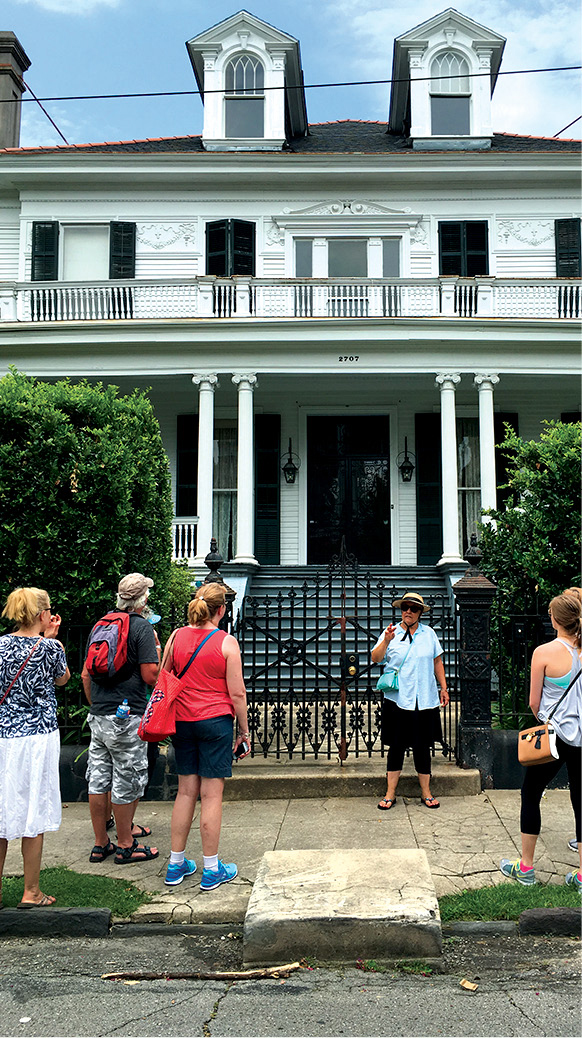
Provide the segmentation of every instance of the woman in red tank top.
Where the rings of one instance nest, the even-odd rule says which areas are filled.
[[[235,878],[238,869],[234,863],[222,863],[218,858],[224,779],[232,775],[233,737],[233,718],[237,718],[238,734],[234,743],[234,751],[249,741],[246,696],[239,645],[235,638],[218,628],[226,608],[224,589],[220,584],[202,585],[188,607],[189,624],[173,632],[165,649],[162,667],[178,675],[188,667],[182,678],[184,688],[176,701],[176,733],[172,738],[178,775],[178,789],[171,820],[171,854],[165,881],[166,885],[176,885],[196,871],[196,863],[184,855],[198,797],[201,801],[200,824],[203,858],[203,871],[200,886],[201,890],[210,890]]]

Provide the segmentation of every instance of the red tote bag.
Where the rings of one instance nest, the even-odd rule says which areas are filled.
[[[143,742],[160,742],[176,732],[176,699],[184,687],[182,678],[203,646],[216,631],[216,628],[208,634],[202,641],[178,676],[166,670],[160,671],[152,694],[138,728],[138,735]]]

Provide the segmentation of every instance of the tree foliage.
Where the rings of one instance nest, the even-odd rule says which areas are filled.
[[[34,585],[46,588],[65,623],[88,623],[114,603],[114,594],[121,574],[141,570],[155,580],[152,601],[162,614],[167,605],[170,570],[172,508],[167,458],[151,403],[140,390],[123,397],[116,387],[64,381],[45,383],[13,370],[0,381],[0,594],[4,597],[17,585]]]
[[[535,612],[539,600],[545,608],[551,598],[569,586],[580,584],[580,479],[581,423],[543,422],[543,430],[539,440],[523,441],[508,425],[502,449],[508,461],[508,484],[510,495],[505,508],[488,513],[496,522],[482,527],[483,570],[498,586],[500,593],[513,601],[518,611]]]

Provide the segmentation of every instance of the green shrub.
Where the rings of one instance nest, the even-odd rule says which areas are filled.
[[[154,578],[152,602],[161,614],[167,613],[170,577],[172,507],[167,459],[151,403],[141,390],[122,397],[117,387],[67,381],[46,383],[13,370],[0,381],[0,510],[3,520],[0,530],[0,594],[4,598],[17,585],[34,585],[46,588],[65,625],[91,623],[112,605],[120,575],[138,570]]]

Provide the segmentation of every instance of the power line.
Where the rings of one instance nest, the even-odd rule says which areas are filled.
[[[557,138],[562,133],[581,119],[582,119],[582,115],[577,117],[555,134],[554,133],[553,138]]]
[[[53,119],[44,107],[40,100],[36,96],[32,90],[28,85],[27,88],[31,94],[33,99],[39,106],[42,111],[48,119],[64,142],[68,145],[69,143]]]
[[[142,98],[188,96],[202,96],[202,92],[197,89],[192,90],[132,92],[90,95],[65,95],[44,97],[39,99],[35,97],[30,98],[22,97],[21,101],[55,102]],[[277,86],[262,88],[261,93],[276,90],[283,90],[287,91],[374,85],[391,85],[410,82],[410,76],[400,79],[386,79],[355,81],[348,81]],[[523,75],[567,71],[580,71],[582,65],[534,69],[514,70],[499,72],[495,76]],[[415,77],[414,82],[461,79],[470,79],[486,77],[491,78],[491,72],[456,75]],[[217,94],[226,94],[225,88],[204,91],[204,95]],[[8,98],[1,103],[17,102],[19,98]]]

